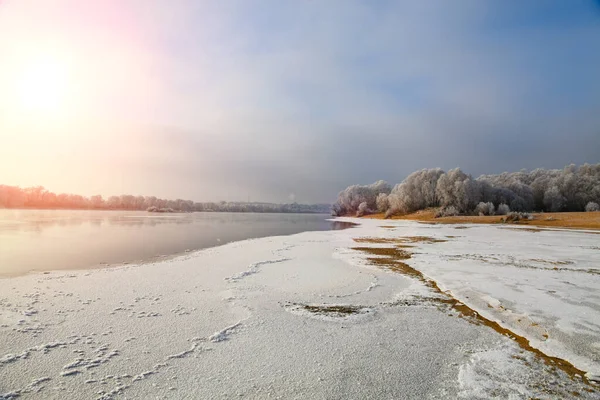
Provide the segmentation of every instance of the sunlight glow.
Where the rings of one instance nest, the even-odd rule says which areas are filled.
[[[68,67],[65,63],[55,57],[44,55],[27,61],[22,67],[16,80],[16,92],[19,105],[24,112],[40,114],[44,115],[53,114],[63,111],[68,93],[70,84]]]

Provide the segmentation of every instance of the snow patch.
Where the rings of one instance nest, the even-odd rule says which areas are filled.
[[[578,398],[591,399],[597,396],[588,392],[589,388],[580,380],[572,380],[563,372],[538,362],[535,356],[518,348],[514,343],[505,341],[495,348],[477,351],[470,356],[467,362],[460,366],[458,378],[459,390],[459,398],[474,399],[502,398],[509,399],[534,398],[544,399],[569,398]],[[578,393],[575,397],[574,393]]]
[[[167,360],[179,358],[184,358],[186,357],[195,351],[197,347],[197,343],[194,343],[190,349],[182,351],[182,352],[170,355],[169,354],[166,358]]]
[[[285,262],[290,260],[290,258],[279,258],[279,259],[263,261],[257,262],[250,265],[247,270],[241,272],[230,277],[225,278],[225,280],[230,281],[237,281],[242,279],[246,277],[257,273],[262,265],[265,265]]]
[[[212,342],[221,342],[227,340],[228,340],[229,336],[233,333],[242,325],[241,321],[240,321],[215,333],[208,338]]]

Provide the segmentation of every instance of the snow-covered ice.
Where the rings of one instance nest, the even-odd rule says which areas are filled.
[[[233,398],[395,399],[400,398],[599,398],[598,386],[585,380],[600,376],[600,235],[581,231],[519,229],[511,226],[457,225],[430,225],[404,221],[360,220],[357,228],[339,231],[312,232],[236,242],[152,264],[67,273],[53,272],[0,280],[0,399]],[[403,261],[434,281],[444,292],[530,342],[545,355],[570,361],[575,368],[587,372],[585,379],[571,375],[484,324],[476,324],[435,300],[442,296],[414,277],[383,269],[368,260],[369,255],[356,249],[355,237],[389,239],[421,236],[439,240],[410,242],[412,257]],[[382,242],[359,246],[390,247],[394,244]]]

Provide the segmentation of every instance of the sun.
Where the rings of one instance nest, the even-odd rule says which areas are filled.
[[[67,65],[56,58],[45,55],[27,61],[20,69],[16,82],[16,88],[17,100],[23,111],[32,113],[51,114],[59,112],[63,109],[69,89],[69,75]]]

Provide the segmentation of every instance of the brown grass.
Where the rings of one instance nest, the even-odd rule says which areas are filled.
[[[380,248],[370,247],[354,247],[353,250],[365,252],[377,256],[392,257],[396,260],[405,260],[411,258],[411,254],[408,252],[399,248],[389,247]]]
[[[516,342],[521,348],[534,354],[544,361],[547,365],[557,368],[568,374],[573,379],[577,378],[582,380],[585,384],[589,385],[591,391],[596,392],[598,383],[587,379],[584,372],[565,360],[547,355],[538,349],[531,346],[529,340],[503,327],[496,322],[486,318],[470,307],[440,289],[435,281],[426,277],[418,270],[402,261],[412,258],[410,252],[394,247],[387,248],[365,247],[357,247],[353,250],[361,251],[373,257],[368,257],[367,260],[373,265],[417,279],[439,296],[434,299],[428,299],[443,307],[448,307],[458,313],[460,317],[474,324],[487,326],[500,334],[509,338]],[[361,243],[383,243],[379,238],[361,238],[354,241]],[[409,238],[399,238],[394,240],[401,243],[412,240]],[[391,240],[384,243],[393,243]]]
[[[519,221],[512,224],[517,225],[528,225],[544,227],[563,228],[578,228],[585,229],[600,230],[600,212],[565,212],[563,213],[533,213],[534,220]],[[389,219],[409,220],[427,223],[454,224],[502,224],[502,216],[459,216],[434,218],[435,209],[427,209],[404,215],[393,216]],[[384,214],[374,214],[362,218],[385,219]]]
[[[430,244],[434,243],[447,242],[447,240],[443,239],[438,239],[426,236],[405,236],[407,237],[391,238],[376,238],[372,237],[360,238],[353,239],[358,243],[364,243],[387,244],[395,244],[399,247],[413,247],[410,245],[405,244],[408,243],[423,243]]]

